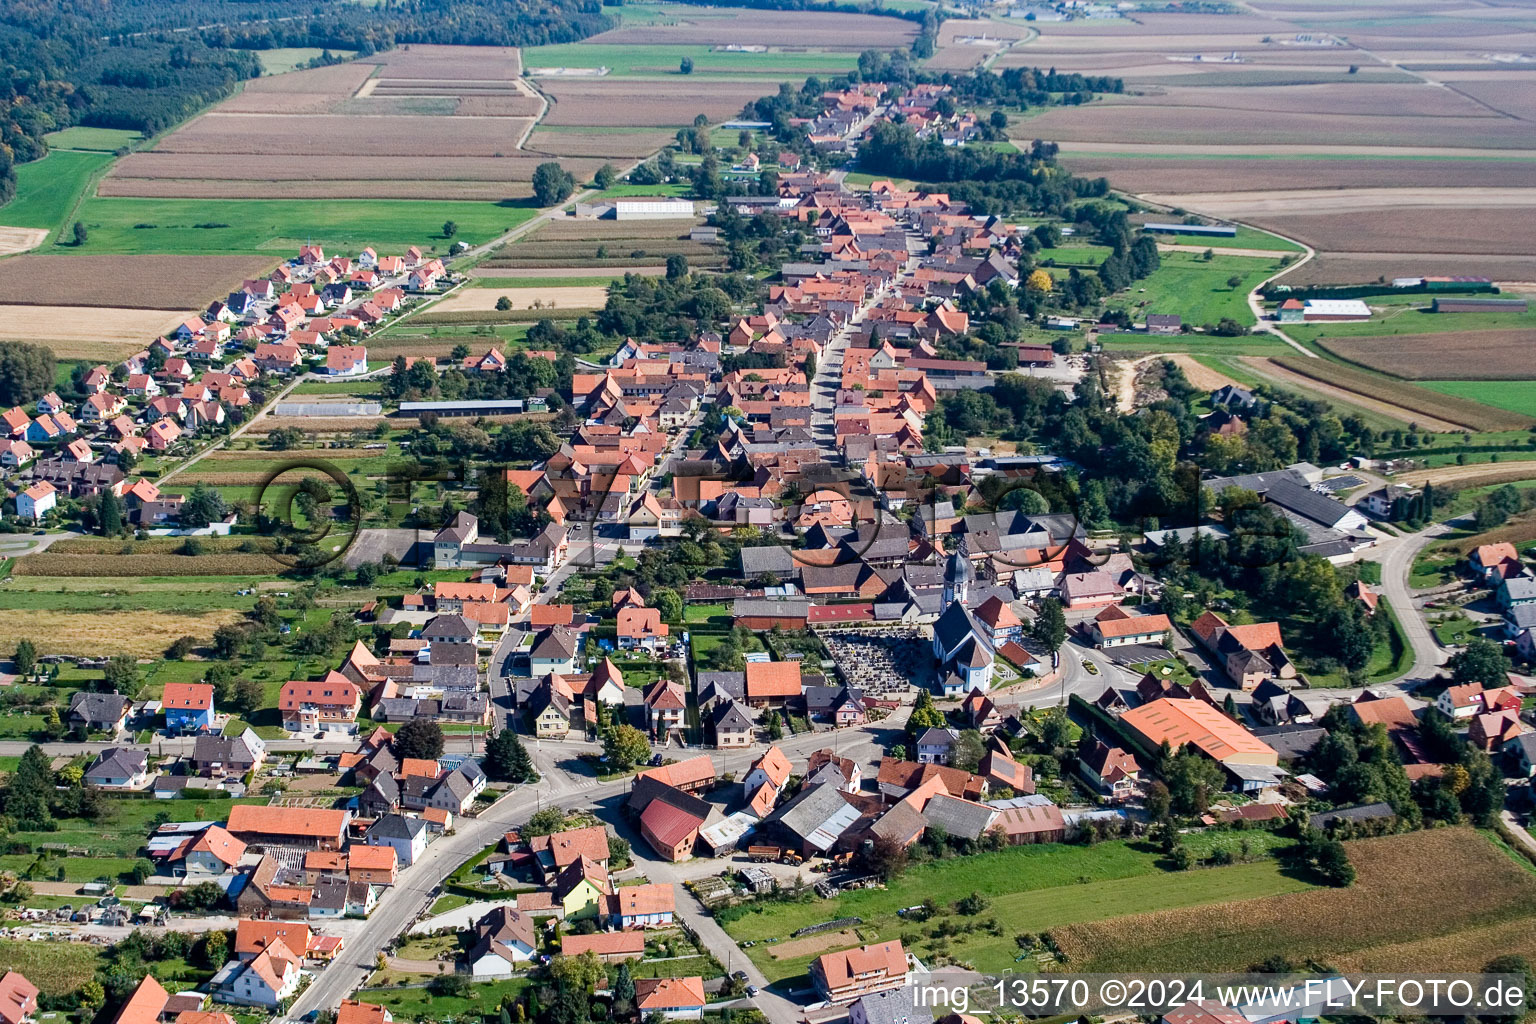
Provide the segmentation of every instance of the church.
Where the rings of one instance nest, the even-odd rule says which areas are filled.
[[[991,643],[992,631],[977,620],[966,604],[975,578],[965,535],[961,533],[958,545],[946,563],[940,616],[934,625],[933,652],[938,664],[939,690],[946,697],[961,697],[974,689],[987,690],[991,686],[995,659]]]

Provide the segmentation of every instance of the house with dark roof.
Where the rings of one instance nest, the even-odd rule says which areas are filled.
[[[825,853],[860,819],[860,810],[840,788],[829,784],[805,788],[767,817],[759,827],[759,835],[768,840],[797,851],[803,856]]]
[[[99,693],[83,691],[72,694],[65,719],[71,728],[83,728],[89,731],[101,731],[115,733],[122,729],[126,721],[131,702],[128,698],[116,693]]]

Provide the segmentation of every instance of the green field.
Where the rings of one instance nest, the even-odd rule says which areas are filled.
[[[525,201],[506,200],[499,202],[370,200],[215,200],[89,197],[79,215],[90,231],[89,243],[75,251],[87,253],[172,254],[288,253],[307,241],[345,252],[355,252],[370,245],[382,251],[398,251],[414,244],[428,251],[446,252],[448,241],[441,233],[444,222],[452,219],[459,227],[455,238],[473,245],[486,242],[531,218],[537,211]],[[198,229],[197,224],[227,225]]]
[[[1207,335],[1150,335],[1099,335],[1099,344],[1107,351],[1190,353],[1198,356],[1231,357],[1246,355],[1264,356],[1292,354],[1296,351],[1274,335],[1266,334],[1227,338]],[[1214,367],[1225,373],[1229,372],[1228,367]]]
[[[265,75],[276,75],[292,71],[305,64],[322,56],[325,51],[319,48],[297,47],[284,47],[255,51],[260,61]],[[354,51],[334,49],[330,51],[335,57],[348,58],[354,56]]]
[[[1194,234],[1166,233],[1160,232],[1153,235],[1160,242],[1181,245],[1203,246],[1213,248],[1257,249],[1299,253],[1304,251],[1301,246],[1281,237],[1239,224],[1235,238],[1225,238]]]
[[[693,76],[716,74],[773,76],[787,79],[815,74],[846,72],[856,66],[857,54],[850,52],[803,52],[789,53],[717,52],[707,45],[632,45],[569,43],[526,48],[522,51],[524,68],[561,67],[590,68],[607,67],[612,75],[680,75],[678,68],[684,56],[694,60]]]
[[[234,803],[263,804],[267,798],[247,798],[236,801],[208,798],[166,801],[157,800],[107,798],[108,811],[100,820],[59,819],[57,831],[45,832],[15,831],[9,837],[14,841],[27,842],[35,848],[40,844],[53,843],[85,848],[98,858],[132,858],[143,847],[153,819],[160,814],[168,814],[171,820],[223,820]],[[98,873],[91,871],[89,881]]]
[[[11,970],[20,972],[47,996],[63,996],[72,994],[85,982],[91,979],[101,961],[101,948],[83,942],[68,942],[0,940],[0,973]]]
[[[1281,268],[1279,262],[1259,258],[1222,256],[1206,261],[1197,253],[1172,252],[1162,254],[1160,268],[1144,280],[1134,283],[1111,302],[1124,301],[1140,314],[1148,312],[1180,315],[1187,325],[1216,324],[1224,316],[1246,325],[1256,323],[1246,301],[1249,291]],[[1242,279],[1235,288],[1226,283],[1234,275]]]
[[[1286,332],[1301,341],[1320,341],[1325,344],[1328,337],[1367,337],[1432,334],[1460,331],[1525,328],[1536,330],[1536,311],[1504,312],[1438,313],[1430,311],[1429,298],[1425,296],[1412,296],[1413,302],[1388,304],[1384,312],[1374,316],[1369,320],[1308,325],[1286,325]],[[1374,307],[1384,305],[1377,296],[1367,296],[1365,301]]]
[[[93,176],[105,168],[113,160],[109,154],[66,151],[55,151],[38,161],[20,165],[16,168],[17,180],[17,197],[0,209],[0,223],[9,226],[44,228],[57,232],[70,213],[82,191],[89,185]]]
[[[1277,863],[1270,860],[1185,873],[1165,873],[1157,866],[1158,856],[1144,846],[1115,841],[1089,847],[1055,844],[1033,845],[925,864],[911,869],[884,890],[863,890],[841,894],[835,903],[816,899],[803,903],[770,903],[725,925],[736,940],[756,940],[759,944],[746,951],[773,982],[803,974],[812,958],[837,946],[782,960],[772,958],[773,945],[762,940],[788,941],[793,931],[841,916],[860,916],[859,934],[868,942],[918,934],[919,956],[927,952],[928,934],[951,909],[954,902],[974,890],[988,899],[990,905],[974,918],[950,915],[962,933],[947,940],[944,951],[984,972],[1031,969],[1031,964],[1020,964],[1014,935],[1123,914],[1308,889],[1308,883],[1282,874]],[[896,911],[922,903],[931,898],[940,910],[930,922],[905,922]],[[993,935],[974,925],[991,917],[1001,923],[1002,935]]]
[[[1536,380],[1519,381],[1432,381],[1416,382],[1421,386],[1437,392],[1468,399],[1506,410],[1536,417]]]
[[[477,1019],[498,1005],[504,997],[518,995],[529,983],[525,977],[472,984],[469,995],[464,997],[448,997],[433,994],[425,987],[364,988],[354,996],[359,1000],[382,1005],[391,1013],[395,1021],[421,1021],[442,1022],[458,1019]]]
[[[51,150],[77,150],[103,152],[112,152],[123,147],[130,147],[143,139],[140,133],[130,130],[74,126],[46,135],[45,140]]]

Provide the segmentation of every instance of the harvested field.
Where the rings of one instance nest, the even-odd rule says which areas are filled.
[[[1402,159],[1446,158],[1467,159],[1485,157],[1512,160],[1536,159],[1536,149],[1513,149],[1428,145],[1406,148],[1398,146],[1339,143],[1310,145],[1299,143],[1268,145],[1245,143],[1222,144],[1202,143],[1173,144],[1164,142],[1108,141],[1076,141],[1063,144],[1062,149],[1067,155],[1104,154],[1120,157],[1167,157],[1224,159],[1246,157],[1270,159],[1289,156],[1313,158],[1370,157]],[[1015,138],[1026,138],[1027,133],[1020,129]]]
[[[1536,329],[1497,329],[1493,330],[1448,331],[1431,334],[1350,337],[1340,336],[1319,336],[1317,343],[1340,358],[1409,380],[1459,379],[1464,380],[1508,380],[1529,379],[1536,375]]]
[[[68,256],[28,255],[0,262],[0,302],[26,305],[115,307],[121,310],[141,308],[151,311],[155,323],[170,310],[198,308],[240,286],[243,280],[266,275],[276,263],[272,257],[248,256],[146,256],[132,257],[89,255]],[[109,338],[93,332],[100,340],[135,340],[113,332]],[[0,320],[0,331],[10,330],[10,317]],[[154,330],[134,336],[139,340],[148,339]]]
[[[1501,256],[1431,253],[1323,253],[1296,268],[1285,280],[1292,285],[1331,283],[1361,283],[1398,277],[1431,274],[1485,276],[1497,282],[1536,282],[1536,256]]]
[[[1200,193],[1156,193],[1145,196],[1149,201],[1165,205],[1186,207],[1213,216],[1228,218],[1251,218],[1286,214],[1305,207],[1307,218],[1330,214],[1429,208],[1453,208],[1462,205],[1489,210],[1536,207],[1536,188],[1525,187],[1501,188],[1476,187],[1451,190],[1440,188],[1345,188],[1321,192],[1309,189]]]
[[[400,180],[394,181],[333,179],[311,182],[288,181],[282,182],[218,179],[127,178],[111,177],[104,181],[98,191],[98,195],[114,197],[209,199],[380,199],[420,200],[472,200],[495,201],[530,198],[534,193],[528,181],[497,182],[477,181]],[[582,178],[591,173],[576,170],[569,165],[578,162],[561,160],[562,164]]]
[[[0,227],[0,257],[25,252],[41,244],[48,237],[49,229],[6,227]]]
[[[341,97],[355,93],[377,70],[371,62],[358,61],[262,77],[246,82],[241,96],[269,96],[282,97],[270,101],[266,110],[273,113],[290,112],[288,97],[320,94]]]
[[[635,240],[685,239],[689,230],[677,221],[603,221],[573,218],[552,219],[519,239],[516,244],[525,245],[535,241],[588,240],[624,242]]]
[[[110,342],[141,347],[150,339],[168,330],[188,316],[185,310],[167,310],[41,305],[0,305],[0,340],[101,343]],[[57,345],[51,345],[57,354],[62,354]]]
[[[1269,364],[1309,379],[1320,390],[1331,388],[1392,407],[1431,429],[1446,429],[1442,424],[1478,431],[1517,430],[1531,426],[1530,418],[1448,395],[1443,395],[1367,370],[1354,368],[1334,361],[1296,356],[1281,356],[1266,360]],[[1442,426],[1429,425],[1431,420],[1438,421]]]
[[[672,24],[626,25],[591,37],[583,42],[598,45],[758,45],[780,47],[792,41],[811,42],[819,49],[862,51],[868,48],[887,49],[908,47],[916,34],[916,24],[902,19],[870,15],[807,11],[794,11],[792,32],[787,32],[786,17],[780,12],[743,9],[703,9],[696,15],[691,12]]]
[[[1074,924],[1051,932],[1075,972],[1239,970],[1273,955],[1305,963],[1309,958],[1335,964],[1353,954],[1382,971],[1441,969],[1441,962],[1413,960],[1416,944],[1432,938],[1467,935],[1528,918],[1536,899],[1536,877],[1473,830],[1455,827],[1345,843],[1359,878],[1348,889],[1322,889]],[[1460,956],[1472,951],[1468,944],[1449,942],[1450,951]],[[1498,945],[1482,948],[1482,962],[1505,950]],[[1419,884],[1402,884],[1410,876]]]
[[[189,635],[207,643],[219,626],[240,620],[240,612],[226,609],[199,613],[168,611],[114,611],[110,614],[34,609],[10,609],[6,611],[7,627],[12,635],[30,637],[41,653],[95,655],[104,650],[145,658],[161,658],[166,647],[181,636]],[[265,573],[272,572],[274,564],[269,559]]]
[[[1431,138],[1437,146],[1524,149],[1532,145],[1529,126],[1513,120],[1490,117],[1445,118],[1416,116],[1311,115],[1304,113],[1276,113],[1254,118],[1252,111],[1205,108],[1194,110],[1141,106],[1123,102],[1096,102],[1090,106],[1053,108],[1022,123],[1022,133],[1063,143],[1086,141],[1175,145],[1208,143],[1212,138],[1226,139],[1229,144],[1307,145],[1314,147],[1338,145],[1374,145],[1415,149]]]
[[[379,66],[381,79],[431,79],[447,81],[500,79],[514,79],[523,72],[519,49],[512,47],[409,44],[371,55],[359,62]]]
[[[528,279],[549,278],[590,277],[593,269],[589,266],[577,266],[557,268],[523,268],[487,267],[473,267],[467,272],[469,277],[484,282],[476,287],[492,287],[502,283]],[[604,267],[602,271],[616,277],[628,274],[637,274],[643,276],[662,276],[665,272],[665,265],[658,264],[643,266]]]
[[[1254,111],[1268,114],[1373,115],[1401,112],[1407,117],[1496,117],[1484,107],[1443,87],[1423,83],[1403,84],[1352,83],[1245,88],[1234,90],[1181,87],[1160,88],[1150,95],[1114,97],[1111,102],[1145,107],[1210,108]]]
[[[1485,464],[1458,466],[1448,466],[1408,472],[1398,475],[1397,479],[1421,487],[1426,481],[1434,486],[1449,485],[1459,488],[1480,487],[1536,478],[1536,460],[1502,463],[1496,465]]]
[[[461,156],[493,156],[516,151],[519,139],[533,122],[526,118],[460,118],[389,116],[370,118],[318,114],[303,118],[299,125],[292,116],[224,113],[215,111],[200,116],[162,140],[156,149],[164,153],[229,155],[394,156],[433,158],[446,151]],[[432,161],[426,160],[417,173],[428,172]]]
[[[1106,155],[1071,154],[1062,160],[1075,174],[1089,177],[1107,176],[1115,187],[1135,193],[1172,192],[1214,193],[1279,189],[1453,188],[1472,184],[1492,188],[1511,188],[1529,185],[1532,165],[1524,160],[1386,159],[1353,158],[1275,159],[1262,158],[1192,159],[1149,157],[1119,158]]]
[[[590,132],[555,130],[536,128],[527,141],[525,151],[562,157],[600,157],[605,159],[640,158],[648,156],[672,142],[674,133],[663,131],[634,131]],[[569,166],[570,162],[562,159],[562,166]]]
[[[603,286],[572,286],[544,288],[492,287],[463,289],[431,308],[436,313],[494,310],[497,302],[504,297],[510,299],[514,310],[532,309],[534,302],[540,302],[543,309],[601,309],[607,301],[607,289]]]
[[[1536,120],[1536,91],[1528,74],[1523,76],[1516,74],[1507,77],[1478,80],[1466,80],[1458,78],[1444,82],[1448,88],[1469,98],[1474,101],[1526,121]]]
[[[1187,353],[1173,353],[1165,356],[1181,368],[1191,385],[1202,390],[1213,391],[1226,386],[1241,386],[1239,382],[1224,374],[1201,363],[1193,356]]]
[[[1374,209],[1342,215],[1269,215],[1245,217],[1248,222],[1305,243],[1323,252],[1413,253],[1422,251],[1429,245],[1441,252],[1486,255],[1530,255],[1530,221],[1536,206],[1478,207],[1468,205],[1461,207],[1425,207],[1410,209]]]
[[[1301,391],[1311,397],[1339,404],[1347,412],[1358,409],[1383,417],[1393,425],[1407,425],[1415,422],[1423,429],[1446,431],[1462,429],[1456,424],[1411,412],[1397,405],[1366,397],[1357,393],[1290,370],[1266,357],[1237,357],[1243,365],[1263,379],[1279,386]],[[1324,368],[1340,365],[1329,361],[1317,360]]]
[[[704,79],[676,81],[603,77],[598,79],[545,79],[540,84],[553,101],[544,122],[553,125],[593,126],[677,126],[691,123],[696,115],[703,114],[713,122],[726,120],[738,114],[744,105],[770,91],[763,82]]]
[[[243,436],[264,436],[281,429],[295,427],[310,433],[336,432],[350,434],[357,429],[369,430],[385,423],[402,430],[413,429],[418,425],[416,418],[381,417],[297,417],[266,415],[252,422]]]

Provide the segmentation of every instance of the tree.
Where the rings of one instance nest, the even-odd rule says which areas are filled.
[[[35,669],[37,662],[37,651],[31,639],[23,638],[17,641],[13,656],[13,664],[16,674],[22,676],[30,675]]]
[[[1225,784],[1225,777],[1220,764],[1190,750],[1184,750],[1171,758],[1163,774],[1169,791],[1171,808],[1176,814],[1187,815],[1202,814],[1208,809],[1211,796],[1220,792]]]
[[[659,611],[663,622],[675,622],[681,620],[683,615],[683,602],[680,596],[673,590],[669,588],[657,588],[651,592],[650,604]]]
[[[669,254],[666,260],[666,279],[675,281],[687,276],[688,270],[687,256],[679,253]]]
[[[138,691],[139,673],[136,659],[127,655],[113,655],[105,666],[102,684],[105,692],[115,692],[131,697]]]
[[[1042,294],[1050,294],[1054,287],[1054,281],[1050,274],[1044,269],[1035,269],[1028,277],[1026,281],[1026,289]]]
[[[617,172],[613,165],[604,163],[594,174],[593,181],[596,188],[605,190],[613,187],[617,179]]]
[[[1239,275],[1231,275],[1226,279],[1226,283],[1229,289],[1236,289],[1242,282],[1242,277]]]
[[[549,965],[549,975],[559,985],[589,995],[606,981],[606,971],[602,962],[595,953],[590,950],[575,956],[556,956]]]
[[[520,831],[521,836],[530,838],[553,834],[564,828],[566,817],[565,813],[560,807],[552,807],[542,809],[531,816]]]
[[[99,521],[101,535],[105,537],[115,537],[123,533],[123,512],[121,499],[108,490],[102,492],[99,498]]]
[[[88,230],[84,222],[76,221],[73,226],[73,240],[76,247],[83,246],[88,239]]]
[[[944,716],[935,706],[931,692],[922,688],[918,693],[913,709],[908,719],[907,732],[913,736],[928,728],[942,728],[945,723]]]
[[[895,837],[882,836],[875,839],[863,857],[865,867],[884,881],[889,882],[899,877],[905,871],[909,861],[909,852],[907,846]]]
[[[533,172],[532,184],[537,202],[541,206],[552,206],[561,202],[569,196],[574,188],[574,178],[556,162],[548,161],[538,165]]]
[[[1311,844],[1311,858],[1314,868],[1319,876],[1326,884],[1338,887],[1347,887],[1354,882],[1357,872],[1350,862],[1343,844],[1334,839],[1325,839]]]
[[[241,678],[233,681],[233,699],[231,703],[236,710],[246,715],[253,714],[261,709],[265,701],[265,688],[261,681],[253,679]]]
[[[196,484],[183,503],[179,521],[185,527],[205,527],[214,522],[221,521],[228,515],[228,505],[217,491],[203,484]]]
[[[484,766],[491,779],[522,783],[537,782],[539,777],[521,740],[512,729],[506,728],[496,733],[487,741]]]
[[[647,738],[640,730],[624,723],[611,730],[603,739],[603,748],[610,767],[620,770],[627,770],[650,759],[651,747]]]
[[[623,1007],[627,1011],[633,1004],[636,997],[636,989],[626,960],[619,965],[611,990],[615,1008]]]
[[[29,406],[55,386],[55,361],[52,351],[42,346],[19,342],[2,342],[0,346],[0,407]]]
[[[496,311],[508,311],[512,309],[512,302],[508,296],[502,295],[496,300],[495,307]]]
[[[412,719],[404,724],[395,735],[393,746],[396,755],[401,758],[413,758],[425,760],[435,760],[442,755],[444,748],[444,739],[441,727],[437,722],[421,719]]]
[[[684,75],[691,75],[694,69],[694,62],[691,57],[683,57],[680,62],[679,67],[679,72]]]
[[[1452,655],[1447,664],[1455,684],[1479,682],[1491,688],[1505,683],[1510,666],[1501,646],[1496,642],[1479,637],[1470,640],[1464,648]]]
[[[197,638],[188,635],[180,637],[171,643],[164,652],[167,660],[182,660],[197,647]]]
[[[1509,1013],[1503,1016],[1483,1016],[1482,1019],[1493,1024],[1513,1024],[1524,1016],[1523,1011],[1531,1007],[1536,998],[1536,974],[1527,958],[1517,954],[1506,954],[1497,957],[1489,962],[1484,969],[1484,973],[1498,975],[1512,975],[1516,977],[1516,985],[1524,995],[1523,1001],[1518,1005],[1506,1007]]]
[[[959,770],[971,773],[976,772],[985,753],[985,747],[979,731],[972,729],[962,730],[957,738],[951,752],[951,765]]]
[[[457,234],[458,226],[454,220],[446,220],[442,227],[442,236],[446,239],[451,239]]]
[[[1039,613],[1031,626],[1031,637],[1054,655],[1065,641],[1067,633],[1067,623],[1061,603],[1053,598],[1047,598],[1041,601]]]
[[[1148,817],[1153,821],[1158,821],[1167,817],[1170,810],[1170,795],[1167,785],[1160,780],[1151,782],[1145,800],[1145,806]]]
[[[228,943],[227,933],[223,931],[210,931],[205,934],[201,946],[198,958],[203,965],[210,969],[216,969],[222,967],[227,957]]]

